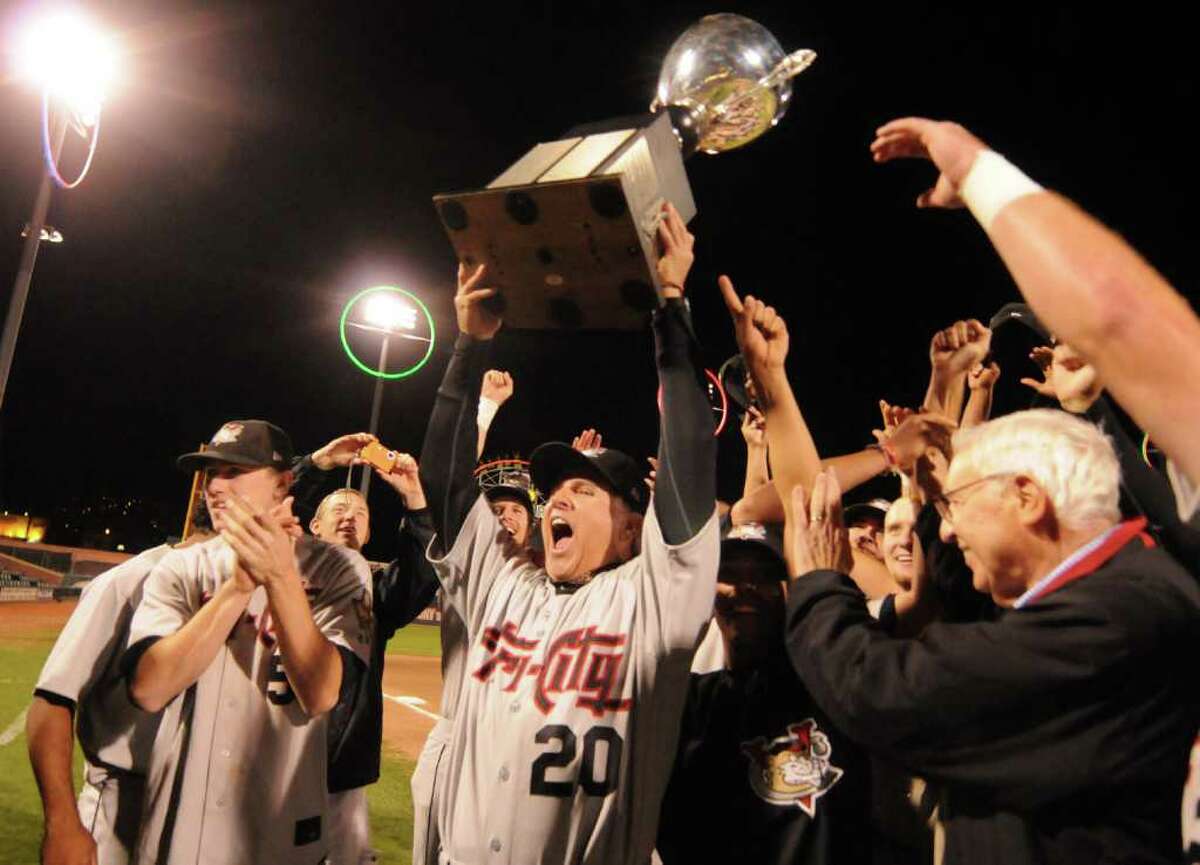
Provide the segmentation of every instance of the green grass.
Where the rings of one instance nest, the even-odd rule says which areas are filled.
[[[13,740],[0,748],[0,813],[3,817],[3,828],[0,832],[0,863],[37,863],[43,824],[40,802],[27,757],[26,740],[23,732]],[[410,781],[415,763],[385,746],[380,781],[368,789],[373,846],[381,852],[382,863],[411,865],[412,813]],[[39,672],[57,634],[52,631],[28,637],[9,638],[0,644],[0,733],[27,707]],[[389,650],[404,654],[437,654],[440,647],[437,627],[419,626],[403,629],[389,645]],[[77,746],[75,760],[77,787],[81,780],[82,758]],[[400,637],[407,634],[406,638],[395,648]],[[427,633],[406,634],[410,631]]]
[[[396,654],[433,657],[441,657],[440,629],[434,625],[413,624],[399,630],[388,643],[387,654]]]
[[[26,741],[23,732],[6,745],[0,746],[0,813],[4,814],[5,829],[0,834],[0,863],[37,862],[42,831],[42,814],[39,799],[27,756]],[[13,638],[0,646],[0,732],[9,727],[27,706],[43,662],[53,643],[53,631],[31,637]],[[76,747],[75,765],[77,785],[82,781],[82,757]]]

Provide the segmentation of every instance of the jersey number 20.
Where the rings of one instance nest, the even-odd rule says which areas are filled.
[[[605,797],[616,789],[623,746],[623,740],[614,728],[597,725],[588,730],[583,739],[583,754],[580,766],[578,784],[586,795]],[[559,743],[559,750],[546,752],[535,760],[532,767],[530,786],[531,795],[567,798],[574,794],[575,781],[570,780],[546,780],[547,770],[565,768],[574,761],[577,751],[577,738],[573,731],[565,725],[546,725],[537,732],[535,740],[538,744]],[[597,778],[597,745],[605,742],[605,762],[601,770],[601,777]]]

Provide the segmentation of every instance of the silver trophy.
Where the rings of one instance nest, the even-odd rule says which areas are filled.
[[[488,264],[488,284],[499,290],[494,302],[511,328],[639,329],[659,298],[657,230],[664,202],[671,202],[688,222],[697,212],[682,161],[696,151],[718,153],[746,145],[780,121],[791,101],[791,79],[814,61],[816,53],[805,49],[787,55],[769,31],[750,19],[734,14],[716,14],[703,18],[677,38],[664,61],[651,113],[578,126],[558,140],[538,144],[483,189],[433,197],[436,208],[459,259],[469,268]]]
[[[778,123],[786,113],[791,96],[791,79],[810,66],[818,55],[806,48],[787,55],[773,35],[757,22],[736,14],[724,13],[706,16],[682,34],[671,47],[663,63],[651,112],[667,110],[686,156],[697,149],[711,155],[744,146]]]

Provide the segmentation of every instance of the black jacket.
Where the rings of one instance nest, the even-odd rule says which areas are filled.
[[[818,571],[798,579],[789,598],[788,645],[792,663],[831,721],[852,738],[943,786],[942,817],[947,829],[946,865],[1004,863],[1180,862],[1180,797],[1198,721],[1195,663],[1190,662],[1200,642],[1200,591],[1188,573],[1165,553],[1135,538],[1114,551],[1088,575],[1069,583],[1023,609],[1002,611],[996,621],[958,624],[934,623],[917,639],[891,638],[872,620],[856,587],[844,575]]]
[[[837,865],[869,862],[871,837],[864,825],[870,814],[870,768],[862,750],[833,728],[782,658],[779,663],[740,676],[726,670],[691,677],[675,766],[662,806],[657,848],[664,865],[695,865],[744,862],[759,865]],[[808,784],[789,785],[788,770],[808,772]],[[823,739],[829,750],[818,747],[815,761],[807,748]],[[791,751],[800,759],[795,767],[786,766]]]

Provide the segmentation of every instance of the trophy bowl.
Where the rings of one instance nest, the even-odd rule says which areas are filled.
[[[664,60],[651,111],[667,111],[686,155],[698,150],[712,155],[741,147],[762,135],[785,115],[791,95],[791,79],[816,60],[816,53],[806,49],[788,54],[766,28],[751,19],[731,12],[705,16],[676,39]]]

